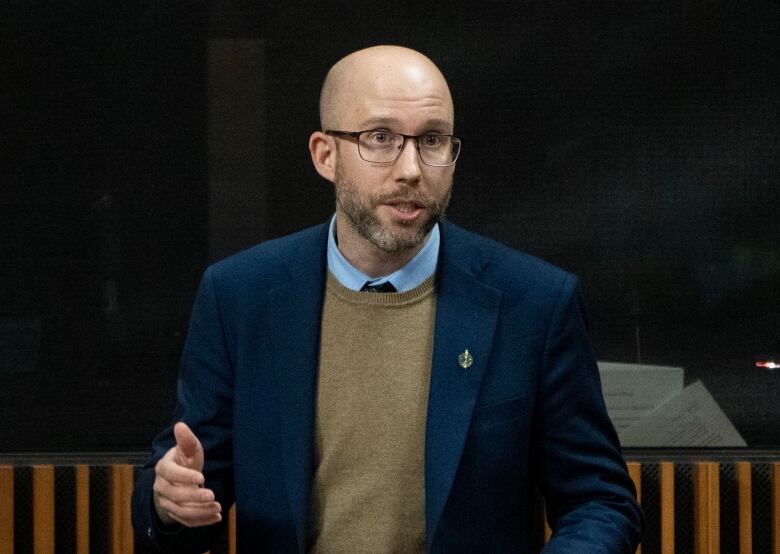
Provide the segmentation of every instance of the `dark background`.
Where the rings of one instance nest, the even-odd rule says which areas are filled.
[[[684,366],[687,380],[701,379],[752,447],[780,446],[779,373],[753,367],[757,356],[780,355],[780,190],[778,181],[779,65],[776,51],[780,19],[776,2],[653,1],[316,3],[183,1],[129,2],[5,2],[2,8],[2,183],[0,193],[0,451],[142,451],[172,416],[178,359],[198,278],[208,263],[248,245],[323,221],[333,209],[332,190],[312,169],[305,141],[317,125],[317,94],[328,67],[351,50],[378,43],[404,44],[428,54],[448,77],[456,105],[456,133],[464,140],[449,216],[451,220],[558,264],[582,277],[598,359]]]

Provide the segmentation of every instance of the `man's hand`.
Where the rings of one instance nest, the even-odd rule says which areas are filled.
[[[195,527],[213,524],[221,521],[221,506],[215,499],[214,492],[203,487],[205,479],[202,473],[204,462],[204,453],[201,443],[185,423],[179,422],[174,425],[176,444],[158,462],[155,467],[155,480],[153,485],[154,497],[154,506],[161,521],[167,525],[177,522],[188,527]]]

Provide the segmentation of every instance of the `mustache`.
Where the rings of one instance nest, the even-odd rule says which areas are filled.
[[[371,203],[375,206],[390,202],[405,202],[417,204],[423,206],[430,206],[436,204],[436,202],[426,195],[418,191],[404,190],[399,190],[388,193],[382,194],[373,198]]]

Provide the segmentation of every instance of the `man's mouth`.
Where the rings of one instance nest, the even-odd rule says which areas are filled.
[[[390,209],[392,216],[398,220],[407,221],[412,221],[419,217],[423,212],[425,208],[423,204],[411,201],[391,201],[385,203]]]
[[[400,202],[398,203],[391,204],[395,209],[404,213],[409,213],[422,208],[422,206],[416,203],[410,202]]]

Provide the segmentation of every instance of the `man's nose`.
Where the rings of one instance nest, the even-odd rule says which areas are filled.
[[[412,182],[419,181],[421,174],[421,162],[417,147],[416,140],[412,138],[408,138],[403,146],[398,158],[396,160],[394,168],[394,172],[396,175],[396,179]]]

